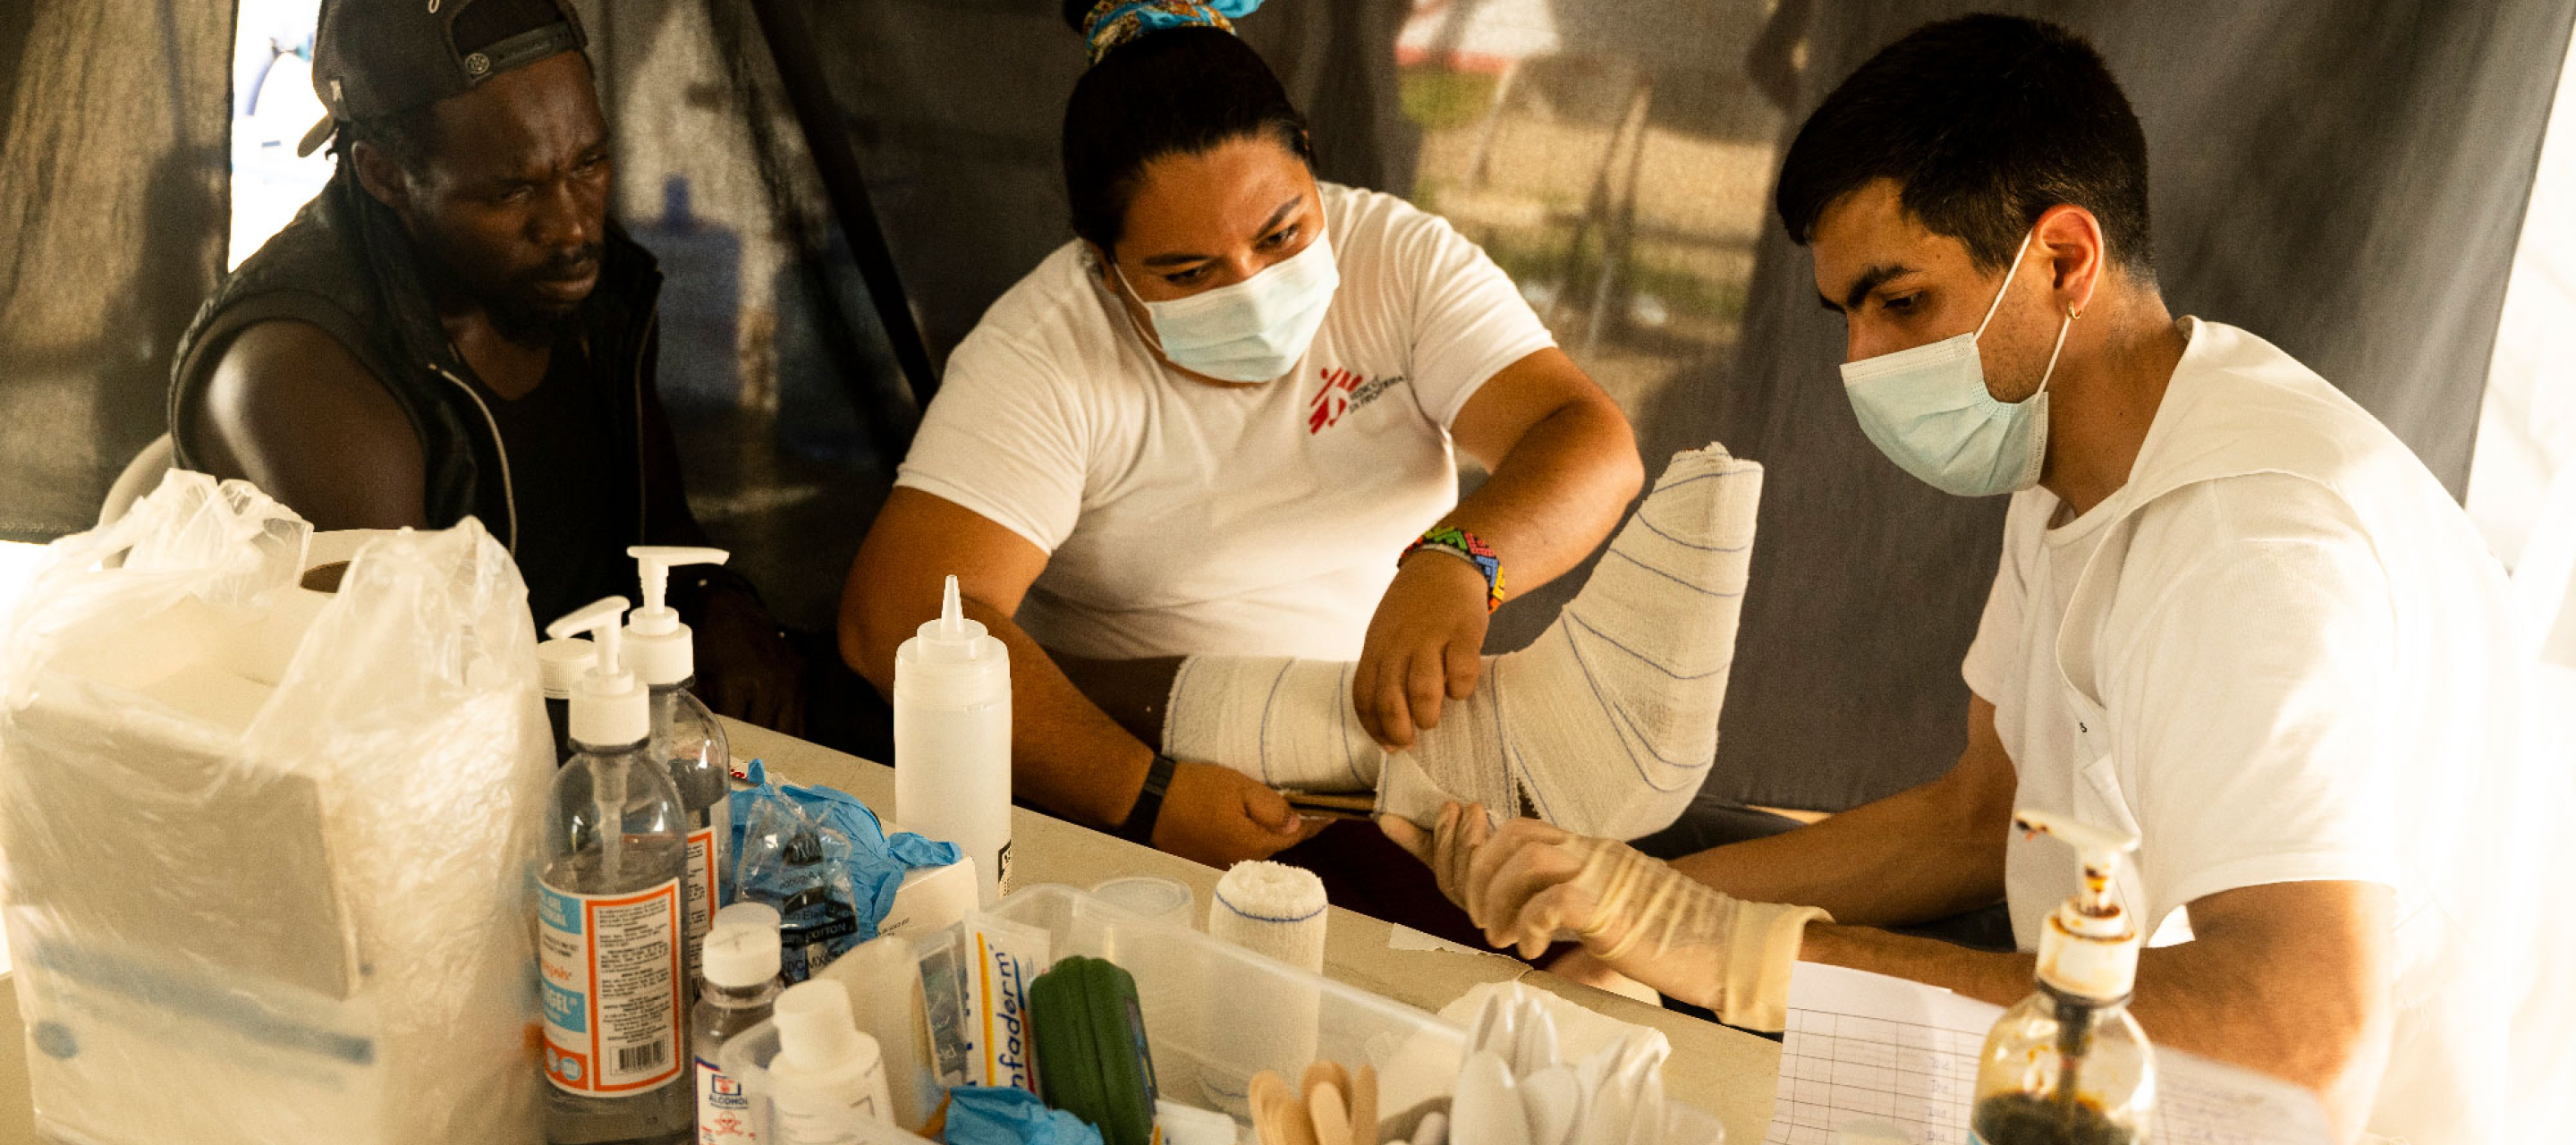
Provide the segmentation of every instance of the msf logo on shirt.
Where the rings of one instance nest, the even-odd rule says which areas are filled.
[[[1323,383],[1311,399],[1308,419],[1310,435],[1317,434],[1337,424],[1345,415],[1374,401],[1390,388],[1407,380],[1403,375],[1368,380],[1353,371],[1328,367],[1318,370]]]

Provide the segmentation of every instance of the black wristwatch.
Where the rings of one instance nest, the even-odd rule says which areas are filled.
[[[1117,836],[1147,847],[1153,846],[1152,834],[1161,812],[1165,796],[1178,762],[1168,755],[1158,752],[1152,762],[1136,799],[1125,819],[1113,832]]]

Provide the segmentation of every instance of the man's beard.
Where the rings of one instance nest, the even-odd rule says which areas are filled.
[[[604,258],[604,244],[594,243],[575,251],[570,257],[550,261],[504,283],[498,290],[477,290],[434,250],[418,247],[426,273],[447,289],[473,299],[485,312],[497,335],[512,343],[528,348],[549,349],[578,328],[580,315],[598,288],[579,302],[567,305],[541,297],[531,287],[534,282],[563,278],[587,265],[598,266]]]
[[[540,349],[552,347],[577,328],[583,304],[561,307],[519,298],[495,298],[484,301],[484,308],[496,334],[508,341],[524,347]]]

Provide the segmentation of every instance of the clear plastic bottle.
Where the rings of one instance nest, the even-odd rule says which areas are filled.
[[[679,953],[686,824],[667,767],[649,753],[646,693],[621,662],[618,619],[626,600],[609,596],[554,623],[549,636],[590,630],[598,657],[570,701],[570,734],[577,750],[554,777],[545,822],[546,858],[540,877],[538,932],[544,1068],[549,1083],[545,1133],[551,1145],[679,1145],[693,1137],[694,1111],[689,1086],[682,1085],[683,989]]]
[[[676,565],[723,563],[729,554],[712,548],[633,546],[626,551],[638,562],[643,603],[630,614],[625,639],[638,676],[650,690],[651,749],[656,758],[666,760],[688,822],[689,871],[685,888],[688,981],[693,996],[702,975],[700,956],[714,916],[731,884],[729,747],[724,729],[711,711],[695,697],[693,632],[665,602],[669,570]]]
[[[733,1037],[769,1019],[780,992],[779,915],[766,904],[742,903],[723,908],[714,920],[704,953],[705,981],[692,1015],[691,1030],[697,1085],[697,1122],[700,1145],[746,1145],[766,1139],[765,1126],[740,1082],[717,1069],[718,1054]]]
[[[2084,888],[2049,916],[2042,941],[2035,992],[2005,1012],[1991,1029],[1981,1056],[1970,1129],[1971,1141],[1987,1145],[2138,1145],[2149,1138],[2155,1094],[2154,1052],[2126,1007],[2134,981],[2139,936],[2111,889],[2121,854],[2134,848],[2137,840],[2037,811],[2017,811],[2014,824],[2024,831],[2055,836],[2077,848],[2083,863]]]

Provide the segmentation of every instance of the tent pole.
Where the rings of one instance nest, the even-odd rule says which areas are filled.
[[[798,0],[748,0],[828,197],[918,408],[926,410],[938,385],[867,189],[844,111],[834,98],[813,47],[815,38]]]

